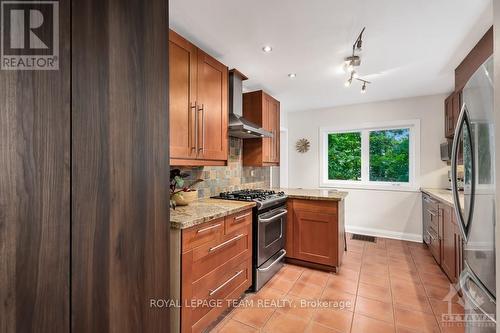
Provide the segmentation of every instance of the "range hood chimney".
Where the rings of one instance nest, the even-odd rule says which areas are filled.
[[[229,136],[245,139],[254,138],[273,137],[272,133],[245,119],[244,120],[242,107],[243,103],[242,85],[242,81],[247,79],[247,77],[235,69],[229,70],[229,131],[228,129]]]

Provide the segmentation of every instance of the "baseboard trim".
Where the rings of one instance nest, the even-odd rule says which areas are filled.
[[[370,236],[381,237],[393,239],[409,241],[422,243],[423,241],[422,235],[409,233],[397,232],[386,230],[370,228],[363,227],[351,226],[346,225],[345,230],[350,233],[355,233]]]

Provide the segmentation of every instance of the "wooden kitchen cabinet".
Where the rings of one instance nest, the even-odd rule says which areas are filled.
[[[273,137],[267,138],[245,139],[243,142],[243,165],[248,166],[279,166],[280,160],[280,102],[275,99],[263,91],[256,91],[243,94],[243,114],[244,118],[260,126],[273,134]]]
[[[331,201],[289,199],[287,204],[288,214],[287,240],[286,242],[287,260],[293,263],[309,265],[313,267],[334,270],[340,266],[344,250],[344,241],[345,234],[343,220],[343,202]]]
[[[170,165],[223,165],[227,164],[228,140],[227,128],[228,124],[228,68],[173,31],[169,30],[169,71],[170,141]]]
[[[250,209],[235,214],[220,218],[182,230],[172,230],[171,238],[174,250],[171,255],[175,256],[171,268],[173,273],[171,285],[172,297],[181,299],[181,309],[174,309],[172,314],[171,331],[187,333],[202,332],[206,331],[231,304],[231,300],[238,299],[252,284],[252,210]],[[179,289],[181,294],[175,294]],[[193,302],[201,301],[198,305]]]
[[[460,274],[463,269],[463,242],[456,218],[454,207],[447,202],[434,199],[429,195],[423,192],[423,205],[424,239],[436,261],[453,284],[459,281]]]
[[[198,89],[197,102],[198,128],[198,158],[205,161],[227,161],[228,148],[228,68],[201,50],[198,50],[198,76],[197,85]]]
[[[453,139],[459,115],[460,115],[462,99],[462,91],[457,91],[448,96],[445,100],[445,137],[449,139]]]
[[[440,209],[442,236],[441,247],[442,251],[441,260],[441,266],[448,277],[453,283],[456,279],[456,230],[455,225],[453,222],[452,215],[454,214],[452,206],[441,204],[439,209]]]

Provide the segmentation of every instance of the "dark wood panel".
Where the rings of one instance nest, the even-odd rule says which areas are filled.
[[[167,183],[168,179],[168,26],[167,1],[155,0],[145,2],[126,0],[79,0],[72,3],[72,41],[73,45],[72,82],[72,147],[72,321],[73,332],[167,332],[169,328],[168,310],[150,309],[149,298],[168,298],[169,280],[169,216]]]
[[[455,70],[455,91],[461,90],[469,79],[479,67],[482,64],[493,54],[493,27],[491,27],[476,45],[470,52],[462,62]]]
[[[0,70],[0,302],[1,306],[0,321],[0,332],[34,332],[41,333],[64,332],[69,330],[69,248],[70,147],[70,1],[60,0],[59,5],[60,18],[59,23],[59,71],[12,71]]]

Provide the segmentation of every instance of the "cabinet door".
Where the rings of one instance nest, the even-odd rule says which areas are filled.
[[[455,231],[455,281],[459,281],[458,280],[463,269],[463,242],[461,234],[454,215],[453,214],[453,219],[455,219],[455,225],[454,223]]]
[[[456,266],[455,249],[456,244],[455,233],[455,226],[452,221],[452,207],[443,205],[440,209],[441,209],[442,221],[442,226],[443,230],[442,235],[442,249],[443,247],[441,265],[443,269],[448,276],[451,281],[454,281],[455,277]]]
[[[280,117],[279,113],[280,111],[279,107],[279,102],[271,98],[269,105],[269,119],[270,127],[273,137],[271,140],[271,156],[270,160],[271,162],[279,164],[280,157],[279,155],[280,133],[280,123],[279,117]]]
[[[452,102],[453,98],[453,94],[452,93],[445,101],[445,137],[448,138],[452,139],[454,134],[453,117],[453,107],[452,109],[453,104]]]
[[[460,113],[461,109],[462,97],[462,92],[460,91],[455,93],[454,92],[452,99],[452,138],[454,135],[454,133]]]
[[[195,113],[197,64],[196,59],[197,51],[196,47],[171,30],[169,36],[169,97],[170,141],[170,158],[189,159],[196,158],[195,125]]]
[[[228,136],[227,132],[228,122],[228,68],[202,51],[198,49],[198,78],[197,82],[198,94],[197,102],[198,158],[208,160],[227,160],[227,154]]]
[[[306,261],[332,266],[336,266],[337,250],[337,215],[301,210],[294,206],[294,240],[293,249],[295,258]]]
[[[270,113],[271,111],[272,100],[269,95],[264,94],[263,99],[262,122],[262,126],[266,131],[272,132],[271,117]],[[273,138],[263,138],[262,141],[263,146],[262,149],[262,161],[265,163],[269,163],[273,162],[272,159],[272,142]]]

